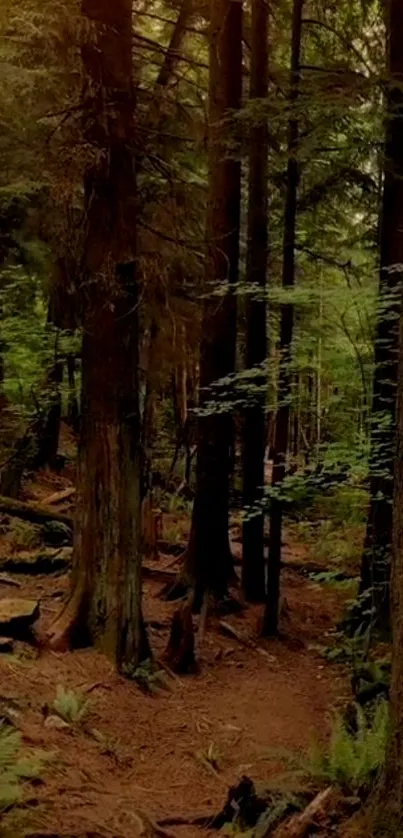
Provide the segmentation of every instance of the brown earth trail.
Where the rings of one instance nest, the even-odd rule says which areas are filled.
[[[282,640],[261,641],[257,632],[262,609],[254,606],[238,616],[226,618],[239,634],[248,638],[250,646],[222,633],[217,620],[211,620],[203,644],[200,675],[178,679],[167,676],[169,688],[147,695],[134,683],[117,676],[102,655],[90,650],[62,656],[17,645],[16,655],[0,657],[1,704],[13,700],[19,711],[17,722],[27,743],[52,754],[52,762],[33,794],[38,806],[24,811],[24,826],[39,836],[128,838],[147,833],[147,816],[154,822],[163,817],[180,816],[184,819],[220,811],[228,789],[244,772],[260,783],[276,780],[282,769],[281,753],[304,755],[312,739],[326,737],[331,712],[349,693],[342,668],[326,663],[313,646],[326,644],[326,633],[333,628],[340,609],[340,595],[333,590],[326,590],[288,569],[284,573],[285,602]],[[67,588],[67,575],[48,577],[20,577],[21,587],[12,596],[37,597],[41,604],[41,625],[45,628],[57,611]],[[59,685],[85,693],[90,707],[84,722],[64,729],[52,728],[45,720]],[[145,580],[144,605],[153,649],[158,656],[165,648],[173,605],[158,598],[161,584],[152,578]],[[195,826],[169,827],[169,833],[186,838],[206,833]],[[0,597],[7,596],[8,588],[0,584]]]

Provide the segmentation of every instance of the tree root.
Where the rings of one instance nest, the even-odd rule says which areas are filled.
[[[67,652],[73,647],[78,648],[82,648],[89,644],[88,632],[82,621],[84,594],[81,586],[78,586],[72,593],[61,612],[50,627],[46,635],[46,644],[53,652]]]

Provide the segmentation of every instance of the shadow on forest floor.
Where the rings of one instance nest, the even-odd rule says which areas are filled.
[[[144,823],[178,815],[185,819],[220,811],[228,789],[243,773],[267,784],[275,780],[281,769],[281,753],[303,754],[314,739],[327,737],[331,711],[346,700],[349,684],[342,668],[326,662],[317,649],[327,644],[341,611],[346,592],[316,584],[293,567],[284,567],[284,599],[282,615],[283,640],[264,641],[259,638],[260,607],[252,607],[227,619],[236,632],[225,636],[217,620],[210,620],[204,641],[200,674],[179,679],[167,677],[164,689],[150,695],[115,674],[105,659],[92,650],[58,655],[17,643],[13,654],[0,657],[0,710],[12,701],[17,710],[14,719],[26,742],[51,754],[51,762],[31,795],[36,806],[24,810],[22,818],[37,835],[125,838],[148,833]],[[13,588],[12,596],[39,599],[43,627],[57,614],[68,586],[68,573],[47,576],[18,576],[19,587]],[[153,649],[158,657],[166,646],[174,604],[160,599],[161,579],[147,575],[144,580],[144,607]],[[49,714],[59,686],[84,695],[88,705],[83,719],[68,726],[49,725]],[[286,544],[285,563],[303,561],[307,549],[298,544]],[[175,827],[173,834],[186,838],[206,833],[194,826]],[[31,496],[49,493],[50,485],[31,487]],[[159,569],[172,564],[172,557],[160,556]],[[0,584],[0,598],[11,595],[9,586]],[[246,639],[246,643],[238,642],[236,633]],[[0,540],[0,556],[5,552]]]

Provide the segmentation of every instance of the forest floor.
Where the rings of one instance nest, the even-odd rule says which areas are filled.
[[[332,643],[332,634],[345,604],[346,592],[314,583],[300,571],[296,557],[303,564],[310,561],[305,547],[288,539],[284,553],[282,624],[281,639],[270,641],[259,638],[260,607],[251,607],[225,618],[224,627],[217,617],[209,622],[202,647],[200,674],[178,678],[166,674],[166,687],[153,694],[142,691],[137,684],[119,677],[104,658],[92,650],[60,655],[17,642],[13,654],[0,656],[0,715],[12,714],[28,748],[43,750],[50,758],[39,783],[30,789],[30,806],[22,811],[20,824],[14,833],[59,838],[135,838],[155,834],[189,838],[210,833],[193,825],[170,825],[157,832],[147,823],[178,816],[185,820],[221,811],[229,787],[246,774],[258,782],[281,784],[287,755],[304,759],[311,743],[326,738],[333,710],[349,700],[349,680],[343,667],[327,662],[320,650]],[[158,659],[166,646],[174,605],[160,597],[164,567],[172,570],[172,557],[161,556],[144,578],[144,608],[153,650]],[[18,575],[15,588],[0,582],[0,597],[27,597],[40,600],[40,629],[44,629],[58,612],[68,587],[68,573],[48,576]],[[89,710],[81,722],[61,729],[48,725],[47,712],[59,686],[85,694]],[[42,480],[28,487],[26,497],[40,499],[68,482]],[[8,538],[0,535],[0,557],[11,547]],[[165,533],[178,524],[167,515],[164,521]],[[233,543],[235,555],[241,545]]]

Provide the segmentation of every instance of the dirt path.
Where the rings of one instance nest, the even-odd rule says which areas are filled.
[[[201,675],[170,681],[170,688],[155,695],[144,694],[136,685],[117,677],[103,658],[91,650],[58,657],[45,651],[37,656],[22,646],[17,655],[0,659],[1,696],[16,701],[20,711],[19,722],[27,742],[53,753],[52,763],[44,775],[44,783],[34,791],[39,807],[26,811],[29,822],[41,835],[113,838],[131,838],[141,834],[137,812],[145,812],[153,819],[174,815],[212,814],[220,809],[228,788],[245,772],[259,782],[273,780],[279,772],[280,751],[303,755],[312,739],[327,735],[330,711],[346,696],[347,686],[341,669],[326,663],[312,646],[327,644],[326,633],[333,628],[340,606],[340,597],[288,570],[284,571],[285,606],[283,616],[283,640],[263,643],[258,637],[259,607],[229,619],[236,629],[246,634],[259,648],[247,648],[233,638],[222,635],[216,622],[210,625],[205,639]],[[63,731],[45,727],[42,708],[53,701],[58,684],[88,693],[89,711],[84,727],[77,725]],[[145,610],[154,649],[158,655],[165,646],[172,606],[159,600],[159,583],[149,579],[145,584]],[[67,582],[67,577],[24,579],[19,594],[40,595],[45,623],[59,607]],[[196,827],[172,828],[170,832],[184,838],[201,834]],[[217,761],[217,771],[209,762]]]

